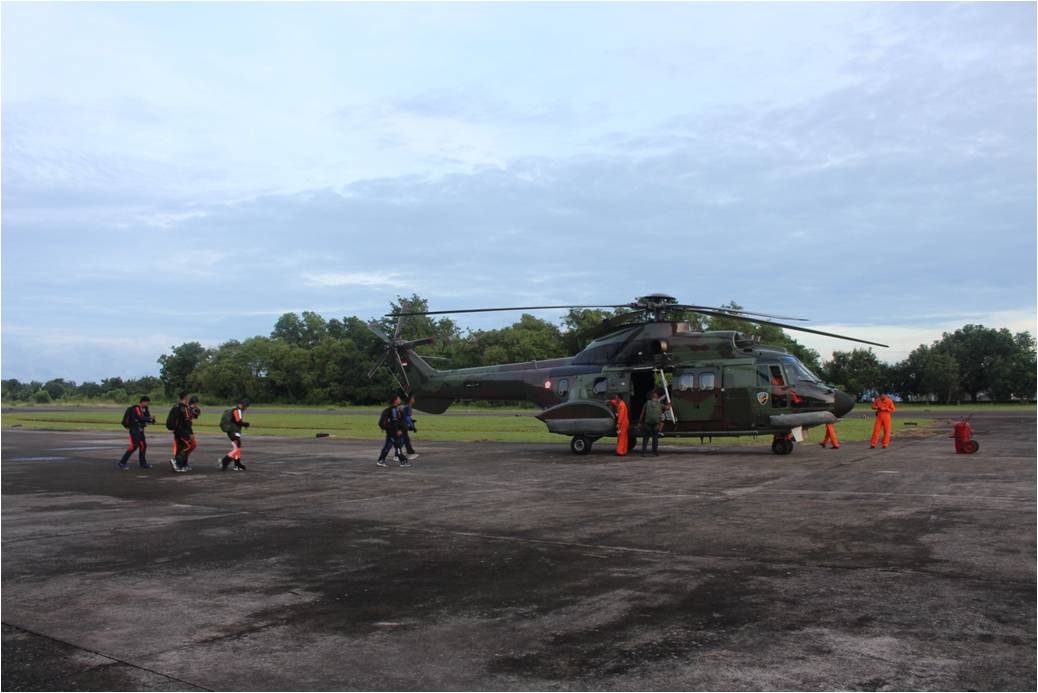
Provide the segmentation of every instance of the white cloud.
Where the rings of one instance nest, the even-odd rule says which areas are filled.
[[[306,285],[322,287],[358,286],[367,287],[386,287],[403,288],[408,286],[399,273],[392,272],[386,273],[360,271],[362,272],[325,272],[307,273],[303,275]]]
[[[830,359],[833,351],[847,351],[857,348],[870,348],[881,361],[892,363],[903,360],[918,346],[931,344],[947,332],[953,332],[966,324],[978,324],[997,329],[1005,328],[1014,333],[1027,331],[1035,336],[1038,307],[1027,309],[998,311],[984,314],[959,315],[958,319],[945,321],[935,325],[914,327],[899,325],[886,325],[880,324],[864,326],[847,324],[804,325],[811,328],[887,344],[890,348],[872,347],[847,341],[804,333],[789,332],[797,341],[819,352],[823,361]]]

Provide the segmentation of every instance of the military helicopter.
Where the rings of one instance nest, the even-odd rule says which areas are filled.
[[[405,310],[386,314],[398,319],[392,338],[373,323],[368,326],[387,346],[368,377],[385,364],[401,376],[404,389],[416,395],[416,408],[428,413],[441,414],[456,400],[527,400],[543,409],[537,416],[551,432],[571,437],[570,450],[577,455],[588,454],[597,439],[616,436],[615,413],[607,401],[617,394],[627,402],[633,419],[637,417],[650,392],[657,388],[671,404],[663,428],[665,436],[706,438],[771,435],[774,454],[789,455],[807,428],[835,422],[853,409],[856,399],[824,382],[783,348],[761,344],[759,338],[736,331],[694,331],[686,316],[691,313],[732,319],[885,347],[875,342],[773,321],[800,319],[734,309],[681,304],[672,296],[656,293],[627,304],[564,306],[534,306],[410,312]],[[403,340],[398,337],[403,320],[409,316],[600,307],[628,310],[604,321],[596,338],[574,357],[448,370],[436,369],[414,350],[434,339]]]

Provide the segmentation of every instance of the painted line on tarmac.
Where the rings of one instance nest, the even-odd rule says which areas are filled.
[[[108,445],[95,445],[91,446],[62,447],[56,448],[49,448],[50,451],[79,451],[102,450],[110,450],[112,446]],[[119,442],[125,442],[124,440]]]
[[[67,460],[71,458],[64,456],[33,456],[29,457],[23,457],[7,458],[7,461],[19,462],[28,461],[52,461]]]
[[[905,493],[893,492],[844,491],[798,489],[768,489],[768,493],[795,495],[799,494],[814,495],[842,495],[865,496],[898,497],[958,500],[966,500],[1022,502],[1033,503],[1035,499],[1026,497],[970,495]]]
[[[535,539],[504,535],[498,535],[452,530],[433,529],[404,524],[393,526],[396,528],[425,533],[456,536],[461,536],[501,541],[583,548],[588,549],[626,552],[673,556],[682,555],[672,551],[610,545],[593,544],[552,540]]]
[[[125,659],[80,645],[73,642],[45,634],[27,627],[5,620],[3,623],[23,632],[85,652],[110,660],[110,662],[90,667],[84,671],[70,674],[53,679],[50,683],[57,683],[89,672],[116,664],[120,664],[135,669],[151,673],[169,681],[185,685],[191,688],[207,691],[214,690],[165,673],[137,664]],[[57,685],[54,689],[61,690],[61,686]]]

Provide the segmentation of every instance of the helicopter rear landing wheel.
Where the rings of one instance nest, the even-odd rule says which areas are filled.
[[[794,449],[794,441],[784,437],[777,437],[773,441],[772,448],[773,453],[780,455],[787,455],[792,453]]]
[[[591,449],[593,440],[584,435],[577,435],[572,438],[570,444],[571,450],[574,454],[581,455],[585,455],[589,453]]]

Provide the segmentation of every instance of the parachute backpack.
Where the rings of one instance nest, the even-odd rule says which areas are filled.
[[[221,417],[219,426],[222,431],[226,433],[231,433],[235,431],[235,423],[233,419],[233,409],[228,409],[223,412]]]
[[[121,423],[125,429],[129,429],[131,426],[132,416],[132,412],[135,406],[129,406],[124,412]]]
[[[174,405],[167,416],[165,424],[167,429],[171,431],[176,431],[177,429],[180,417],[179,412],[179,405]]]

